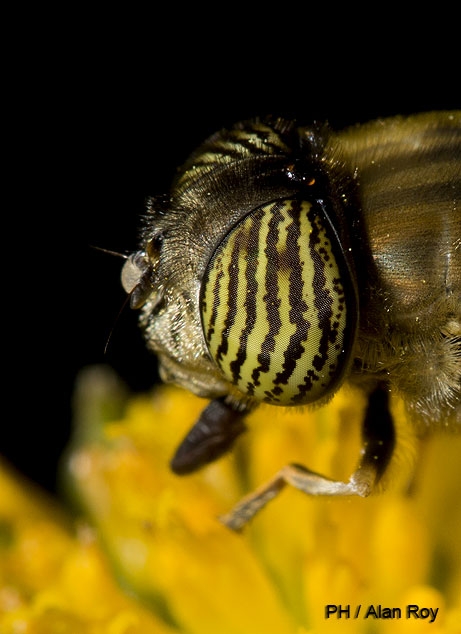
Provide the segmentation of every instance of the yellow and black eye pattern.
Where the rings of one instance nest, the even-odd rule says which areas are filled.
[[[351,323],[356,319],[354,303],[346,291],[348,271],[328,222],[317,204],[293,198],[280,200],[263,205],[241,220],[223,240],[210,260],[202,287],[201,315],[205,339],[210,353],[226,378],[244,394],[258,401],[281,405],[305,404],[322,399],[334,391],[343,375],[351,346]]]

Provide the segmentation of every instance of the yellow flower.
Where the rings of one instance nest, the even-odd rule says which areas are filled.
[[[343,389],[328,406],[314,411],[294,411],[262,406],[247,418],[248,431],[239,439],[233,452],[191,476],[177,477],[167,466],[175,448],[207,403],[175,387],[159,387],[152,394],[131,397],[119,417],[112,412],[121,388],[105,370],[93,368],[83,375],[79,389],[74,440],[65,458],[66,480],[81,513],[75,525],[10,478],[0,481],[5,556],[0,557],[0,632],[122,634],[321,634],[325,633],[386,634],[402,632],[461,633],[461,569],[460,436],[438,436],[426,443],[424,458],[411,489],[416,439],[405,422],[401,402],[393,405],[400,445],[384,491],[365,499],[312,498],[287,487],[237,535],[218,520],[243,496],[268,480],[286,463],[297,462],[326,475],[348,480],[360,453],[360,422],[365,404],[357,393]]]
[[[40,491],[24,480],[4,462],[0,460],[0,630],[2,634],[174,634],[164,622],[120,589],[91,529],[81,524],[72,526],[72,520]]]

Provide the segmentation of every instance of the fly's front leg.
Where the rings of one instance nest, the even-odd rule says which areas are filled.
[[[244,419],[249,410],[238,411],[228,405],[224,399],[215,399],[204,409],[197,421],[180,444],[170,464],[172,471],[179,475],[188,474],[215,460],[225,453],[230,450],[237,437],[246,430]]]
[[[368,405],[362,426],[363,444],[360,461],[357,468],[351,476],[348,482],[336,481],[309,470],[301,465],[291,464],[284,467],[267,483],[240,501],[231,512],[221,517],[220,520],[231,529],[238,531],[288,484],[309,495],[342,496],[351,495],[365,497],[370,494],[385,472],[392,456],[395,444],[395,430],[389,407],[389,391],[386,383],[379,383],[370,395]]]

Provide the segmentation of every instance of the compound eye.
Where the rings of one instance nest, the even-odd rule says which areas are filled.
[[[210,354],[226,379],[237,387],[244,394],[257,400],[282,405],[307,404],[326,397],[337,389],[346,372],[356,328],[356,302],[349,271],[335,232],[317,204],[290,198],[267,204],[255,210],[234,227],[217,248],[208,265],[201,291],[201,316],[204,335]]]

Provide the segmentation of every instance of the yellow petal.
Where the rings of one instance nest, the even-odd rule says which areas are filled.
[[[216,519],[246,494],[269,479],[287,463],[298,462],[330,477],[347,480],[357,464],[361,450],[360,426],[365,406],[363,398],[353,389],[341,390],[327,406],[314,411],[261,407],[248,417],[248,432],[239,439],[232,454],[188,477],[177,477],[168,470],[169,458],[207,403],[179,389],[161,387],[150,395],[132,398],[123,417],[99,425],[99,434],[80,433],[68,457],[68,472],[84,514],[99,532],[120,580],[153,610],[168,616],[180,631],[189,634],[237,634],[353,632],[357,634],[389,632],[389,613],[405,613],[406,602],[431,601],[440,614],[431,631],[450,632],[461,605],[459,556],[461,527],[459,508],[459,439],[451,437],[448,447],[436,439],[428,442],[428,460],[421,463],[421,474],[411,483],[417,447],[415,430],[408,425],[401,401],[393,400],[392,409],[397,425],[398,450],[380,492],[366,499],[318,499],[287,488],[259,514],[240,536],[229,532]],[[349,606],[350,618],[326,617],[326,606]],[[411,619],[400,618],[397,625],[415,627]],[[375,617],[375,606],[384,608],[383,617]]]

